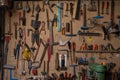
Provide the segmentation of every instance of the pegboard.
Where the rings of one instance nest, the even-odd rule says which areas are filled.
[[[66,23],[70,23],[71,20],[72,20],[73,32],[73,34],[76,34],[76,36],[70,37],[63,35],[61,31],[58,31],[58,28],[55,26],[53,26],[53,30],[54,42],[64,41],[68,39],[70,39],[71,44],[72,43],[75,42],[76,44],[76,48],[75,57],[79,58],[80,57],[86,58],[89,59],[90,57],[94,57],[96,62],[97,63],[101,64],[102,62],[107,64],[107,63],[111,62],[116,63],[116,67],[112,70],[118,70],[118,68],[120,68],[119,62],[120,58],[119,54],[115,53],[114,53],[111,58],[111,54],[109,52],[107,53],[101,53],[97,52],[93,53],[90,52],[86,53],[80,52],[79,53],[80,49],[81,44],[82,46],[83,38],[85,38],[85,40],[88,45],[95,44],[99,45],[104,44],[102,45],[107,45],[107,43],[111,43],[114,47],[116,49],[120,47],[119,45],[120,43],[119,37],[115,37],[115,35],[111,34],[110,35],[110,41],[108,40],[103,40],[104,36],[104,34],[101,28],[102,25],[106,25],[108,24],[102,22],[110,22],[110,12],[111,12],[110,8],[111,4],[109,6],[109,14],[104,14],[102,15],[100,11],[100,14],[104,17],[96,20],[98,24],[93,27],[93,24],[91,24],[90,19],[97,15],[97,11],[93,12],[86,10],[86,22],[88,27],[93,28],[88,30],[91,32],[99,33],[102,35],[98,37],[88,36],[79,36],[78,34],[78,30],[80,30],[83,25],[83,14],[81,15],[80,16],[78,20],[75,19],[71,19],[71,15],[69,9],[70,11],[70,3],[73,3],[74,5],[77,3],[74,1],[50,1],[50,4],[56,4],[61,3],[64,5],[63,8],[63,15],[61,18],[61,28],[66,28]],[[14,56],[14,50],[20,40],[19,35],[17,35],[17,39],[15,39],[15,27],[14,23],[16,22],[18,23],[17,28],[17,32],[21,27],[24,31],[23,37],[24,35],[23,41],[25,41],[28,45],[30,47],[32,46],[31,39],[31,31],[29,35],[28,37],[28,29],[35,31],[31,25],[31,20],[35,20],[35,17],[37,13],[38,12],[34,11],[34,17],[30,17],[32,16],[32,1],[28,1],[28,3],[30,7],[30,12],[25,12],[26,18],[26,25],[24,26],[22,26],[22,22],[20,20],[20,24],[19,21],[20,17],[19,16],[23,17],[23,10],[25,8],[26,4],[26,1],[22,1],[22,4],[23,9],[19,9],[21,10],[17,10],[17,1],[15,1],[14,9],[12,10],[11,25],[11,33],[13,33],[13,35],[11,35],[11,39],[9,43],[8,48],[7,64],[13,65],[16,66],[17,61]],[[69,60],[67,56],[67,60],[66,67],[67,65],[67,70],[61,70],[57,71],[56,69],[57,61],[56,55],[62,53],[68,53],[65,51],[58,51],[61,50],[69,50],[67,44],[63,46],[58,45],[54,45],[53,47],[53,51],[49,64],[49,75],[51,75],[51,73],[55,73],[59,75],[60,73],[65,72],[72,73],[72,67],[70,67],[71,62],[70,59]],[[52,9],[54,12],[55,13],[53,14],[50,10],[48,5],[46,5],[44,6],[45,10],[43,13],[42,9],[39,13],[39,17],[38,21],[43,22],[44,20],[45,24],[45,26],[46,34],[45,31],[41,31],[40,35],[39,33],[39,37],[42,39],[43,43],[47,45],[47,42],[50,34],[50,30],[47,29],[47,22],[46,9],[48,10],[49,18],[50,22],[53,19],[55,14],[58,15],[58,12],[57,7],[53,7]],[[23,54],[23,52],[25,49],[25,47],[21,47],[23,48],[20,48],[20,52],[18,66],[13,72],[13,76],[18,77],[19,80],[27,80],[25,79],[29,77],[34,75],[33,74],[29,74],[28,63],[27,59],[26,61],[25,59],[25,69],[24,67],[26,74],[22,75]],[[44,69],[44,62],[45,60],[45,64],[48,60],[48,52],[46,48],[46,53],[40,68],[37,69],[38,73],[38,75],[36,76],[40,77],[41,75],[41,73]],[[115,18],[114,20],[115,24],[118,24],[118,21],[117,16],[120,15],[119,5],[120,1],[115,1]],[[37,54],[35,61],[38,62],[39,62],[40,59],[44,50],[44,44],[43,46],[41,42],[38,52],[38,56]],[[9,30],[9,19],[8,15],[9,13],[7,11],[6,18],[6,24],[5,31],[8,32]],[[90,4],[88,0],[82,2],[81,8],[80,12],[83,8],[83,4],[86,4],[86,8],[88,9],[89,5]],[[40,8],[42,8],[43,4],[43,2],[41,1],[33,1],[35,6],[36,7],[39,3]],[[78,66],[76,69],[76,71],[78,71],[82,68],[87,68],[87,66]],[[38,46],[35,42],[34,46],[36,49],[33,55],[35,55],[38,48]],[[107,58],[107,60],[101,60],[99,59],[100,55]],[[65,11],[66,5],[67,2],[68,4],[68,11]],[[47,65],[48,64],[46,64],[45,69],[46,71],[47,69]],[[39,30],[41,30],[42,26],[41,24]],[[66,34],[70,34],[70,32],[65,32]],[[100,3],[100,9],[101,11],[101,1]],[[66,13],[68,17],[63,16],[65,15]],[[96,8],[97,6],[97,1],[95,1],[96,3]],[[75,6],[72,11],[75,12],[74,10]],[[34,65],[38,65],[36,62]],[[5,75],[10,75],[6,73],[5,73]],[[8,76],[7,76],[8,78],[10,77]]]

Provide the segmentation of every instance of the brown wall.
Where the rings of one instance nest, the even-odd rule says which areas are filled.
[[[13,54],[14,53],[14,49],[18,41],[19,40],[15,40],[14,35],[14,31],[15,29],[13,24],[14,22],[18,22],[19,18],[19,12],[24,12],[21,10],[16,10],[16,8],[14,7],[12,19],[11,24],[13,34],[11,40],[9,44],[9,48],[8,55],[7,64],[16,65],[16,61]],[[91,44],[102,44],[106,45],[107,43],[111,43],[115,48],[116,49],[118,48],[120,43],[120,39],[119,38],[114,36],[115,35],[110,34],[110,41],[106,40],[103,40],[104,35],[103,35],[102,28],[101,30],[100,26],[96,26],[95,28],[90,30],[92,32],[100,32],[102,35],[103,36],[97,37],[92,37],[93,40],[92,41],[88,41],[88,37],[85,37],[86,41],[86,43]],[[120,61],[120,56],[116,56],[119,54],[114,53],[112,57],[113,58],[108,58],[110,57],[110,53],[103,53],[102,56],[107,57],[107,60],[100,60],[98,55],[102,53],[80,53],[76,53],[76,56],[79,57],[83,56],[83,57],[87,54],[87,58],[89,58],[91,55],[96,58],[96,62],[99,63],[103,62],[108,63],[111,61],[111,62],[116,63],[116,66],[114,70],[120,68],[119,59]],[[58,46],[54,46],[53,53],[52,57],[51,55],[50,67],[49,65],[50,73],[51,73],[55,72],[60,73],[63,71],[59,71],[59,72],[55,70],[55,61],[56,53],[61,53],[57,51],[59,50],[57,49],[68,49],[67,45],[60,47],[62,46],[56,45]],[[27,23],[26,21],[26,26],[24,26],[25,30],[26,28],[26,42],[30,47],[31,45],[31,39],[30,35],[28,38],[27,33],[27,29],[34,29],[31,26],[31,20],[34,19],[35,19],[35,17],[31,17],[31,11],[30,13],[26,13],[26,17]],[[28,70],[27,61],[25,63],[25,69],[27,72],[26,76],[21,76],[21,69],[22,57],[21,59],[22,53],[22,49],[20,50],[19,67],[15,72],[14,76],[16,76],[22,80],[24,80],[22,79],[31,75],[28,74]],[[78,29],[79,30],[83,23],[82,17],[81,15],[80,20],[73,20],[73,33],[76,34],[77,34]],[[82,45],[82,41],[83,37],[81,35],[79,40],[79,37],[78,35],[74,37],[72,37],[71,42],[73,42],[73,40],[76,44],[76,50],[79,50],[81,43]],[[60,35],[63,41],[67,39],[68,37],[65,36],[60,33],[62,32],[58,32],[56,28],[54,26],[54,41],[57,42],[58,40],[58,38]],[[120,11],[119,6],[120,1],[116,0],[118,1],[115,1],[115,23],[118,23],[117,15],[120,15]],[[40,37],[41,38],[46,42],[48,37],[49,37],[49,30],[47,30],[47,23],[45,23],[46,25],[45,27],[47,32],[45,36],[44,32],[45,31],[41,32]],[[39,21],[47,21],[46,18],[46,12],[44,12],[40,11],[39,16]],[[110,21],[110,14],[109,15],[103,14],[104,18],[100,19],[99,22],[100,23],[104,22],[105,21]],[[70,22],[71,18],[70,18],[70,14],[68,11],[68,15],[69,17],[63,17],[62,19],[62,23],[66,24],[66,22]],[[87,19],[97,15],[97,12],[91,12],[87,11]],[[40,45],[40,49],[36,60],[38,61],[41,56],[44,47]],[[73,68],[69,67],[69,59],[67,62],[67,71],[71,73],[72,73],[72,69]],[[44,7],[47,8],[49,12],[50,19],[53,19],[53,14],[52,14],[47,6]],[[38,74],[40,74],[43,69],[43,62],[41,68],[38,69]],[[7,33],[8,29],[8,21],[6,18],[6,26],[5,28]],[[57,13],[57,8],[55,7],[53,7],[54,12]],[[33,2],[29,1],[29,4],[32,10],[32,3]],[[46,62],[47,60],[47,52],[44,59]],[[40,7],[42,7],[42,1],[39,1]],[[90,22],[87,22],[87,27],[92,26],[88,24]],[[35,7],[38,3],[38,1],[35,1]],[[57,1],[51,1],[51,3],[57,3]],[[26,2],[21,2],[23,3],[23,7],[25,6]],[[19,25],[18,28],[20,27],[24,28],[23,27],[22,25]],[[74,1],[70,1],[66,3],[69,3],[71,2],[74,3]],[[88,5],[88,2],[86,1],[84,2]],[[66,2],[64,1],[59,1],[64,3]],[[36,10],[34,14],[35,16],[36,12]],[[110,13],[110,9],[109,8],[109,13]],[[36,43],[35,46],[37,47]],[[7,72],[6,75],[8,75]],[[86,7],[88,8],[88,6]],[[77,68],[78,70],[78,67]]]

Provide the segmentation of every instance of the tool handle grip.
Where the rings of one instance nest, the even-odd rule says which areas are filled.
[[[104,1],[102,1],[102,6],[101,6],[103,10],[104,8]]]

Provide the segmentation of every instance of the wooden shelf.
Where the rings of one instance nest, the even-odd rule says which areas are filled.
[[[110,50],[111,51],[104,50],[104,51],[92,50],[81,50],[77,51],[74,52],[78,53],[119,53],[120,51]]]

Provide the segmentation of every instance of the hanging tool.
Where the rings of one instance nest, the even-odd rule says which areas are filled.
[[[78,33],[79,37],[82,36],[101,36],[101,34],[99,33],[87,32],[83,32],[79,30]]]
[[[101,11],[102,9],[101,14],[104,14],[104,10],[105,2],[103,1],[102,0]]]
[[[50,11],[54,14],[54,12],[49,2],[49,0],[45,0],[45,3],[48,7]]]
[[[3,67],[4,69],[8,69],[10,71],[9,75],[10,73],[10,79],[8,80],[18,80],[18,78],[14,77],[13,79],[13,73],[12,75],[13,70],[17,69],[14,67],[16,66],[8,65],[4,65]]]
[[[62,9],[58,8],[58,12],[57,21],[57,28],[59,33],[61,30],[61,21],[62,23],[61,18],[61,10]],[[63,6],[59,3],[58,5],[57,3],[58,7],[59,7]]]
[[[72,45],[70,41],[68,41],[68,46],[70,59],[71,63],[70,61],[71,65],[73,62],[72,57],[72,53],[70,52],[72,52],[71,48],[72,50]]]
[[[69,40],[70,42],[71,38],[69,38],[64,41],[61,40],[61,38],[60,36],[58,40],[60,40],[58,42],[60,46],[65,46],[68,42]]]
[[[87,10],[92,12],[98,10],[96,9],[95,0],[90,0],[89,6]]]
[[[41,73],[43,77],[42,80],[45,80],[45,76],[46,74],[45,70],[46,66],[45,65],[45,60],[44,62],[43,71]]]
[[[66,32],[70,32],[70,23],[66,23]]]
[[[25,10],[28,14],[30,11],[30,6],[27,0],[25,7],[24,8],[24,12]]]
[[[49,14],[48,9],[46,9],[46,13],[47,19],[47,28],[49,31]]]
[[[22,75],[26,75],[25,66],[25,60],[23,58],[22,63],[21,67],[22,67],[21,73]]]
[[[73,19],[74,19],[78,20],[80,16],[79,11],[81,7],[81,0],[76,0],[75,7],[74,6],[75,10],[74,8]]]
[[[78,65],[74,64],[71,64],[70,67],[73,67],[73,79],[71,80],[76,80],[77,76],[76,78],[76,66]]]
[[[58,54],[60,53],[56,53],[55,62],[55,69],[58,70],[59,70],[59,55]]]
[[[39,17],[39,13],[36,13],[36,17],[35,20],[31,20],[31,26],[36,30],[38,30],[41,24],[41,21],[38,21]]]
[[[41,10],[39,3],[39,1],[35,9],[38,14]]]
[[[68,5],[70,4],[66,3],[65,4],[65,12],[64,16],[67,17],[68,17],[68,13],[69,9],[68,11]]]
[[[18,23],[16,22],[14,22],[15,30],[15,39],[17,39],[17,27]]]
[[[84,8],[83,15],[83,26],[80,28],[83,30],[88,30],[88,26],[87,28],[86,23],[87,25],[86,20],[86,4],[84,4],[83,10]]]
[[[53,47],[54,45],[58,45],[58,42],[54,42],[53,29],[53,21],[51,21],[51,24],[49,28],[50,31],[49,31],[50,43],[49,41],[50,50],[50,54],[53,54]]]
[[[73,34],[73,27],[72,20],[70,21],[71,29],[70,27],[71,31],[70,29],[70,34],[65,34],[65,36],[67,36],[72,37],[77,35],[75,34]]]
[[[110,1],[106,0],[106,12],[107,16],[109,13],[109,2]]]
[[[23,17],[21,18],[22,22],[22,26],[26,26],[26,21],[25,10],[23,10]]]
[[[108,39],[109,40],[110,40],[108,30],[104,27],[106,26],[102,26],[102,29],[104,33],[104,40]]]
[[[96,16],[92,18],[100,19],[98,18],[103,18],[103,16],[100,16],[100,0],[96,1],[98,2],[98,7],[97,16]]]
[[[114,18],[115,15],[114,14],[115,9],[113,8],[115,8],[115,4],[114,0],[112,0],[111,3],[111,10],[110,21],[108,25],[108,29],[111,33],[114,27],[115,27]]]
[[[22,5],[22,1],[17,1],[16,4],[16,10],[20,10],[24,7]]]
[[[37,66],[33,66],[31,67],[38,69],[36,68],[40,68],[43,60],[45,56],[47,49],[48,45],[47,43],[44,47],[44,49],[41,57],[39,61]]]
[[[16,60],[17,58],[16,68],[18,68],[19,57],[20,51],[21,41],[19,40],[17,45],[15,49],[14,50],[14,56]]]
[[[74,5],[73,3],[70,3],[70,10],[71,20],[73,17],[73,11],[74,7],[73,9]]]
[[[34,7],[35,9],[34,1],[32,1],[32,13],[31,17],[34,17]]]
[[[75,53],[76,49],[76,43],[74,42],[72,42],[72,46],[73,56],[73,62],[76,63]]]

